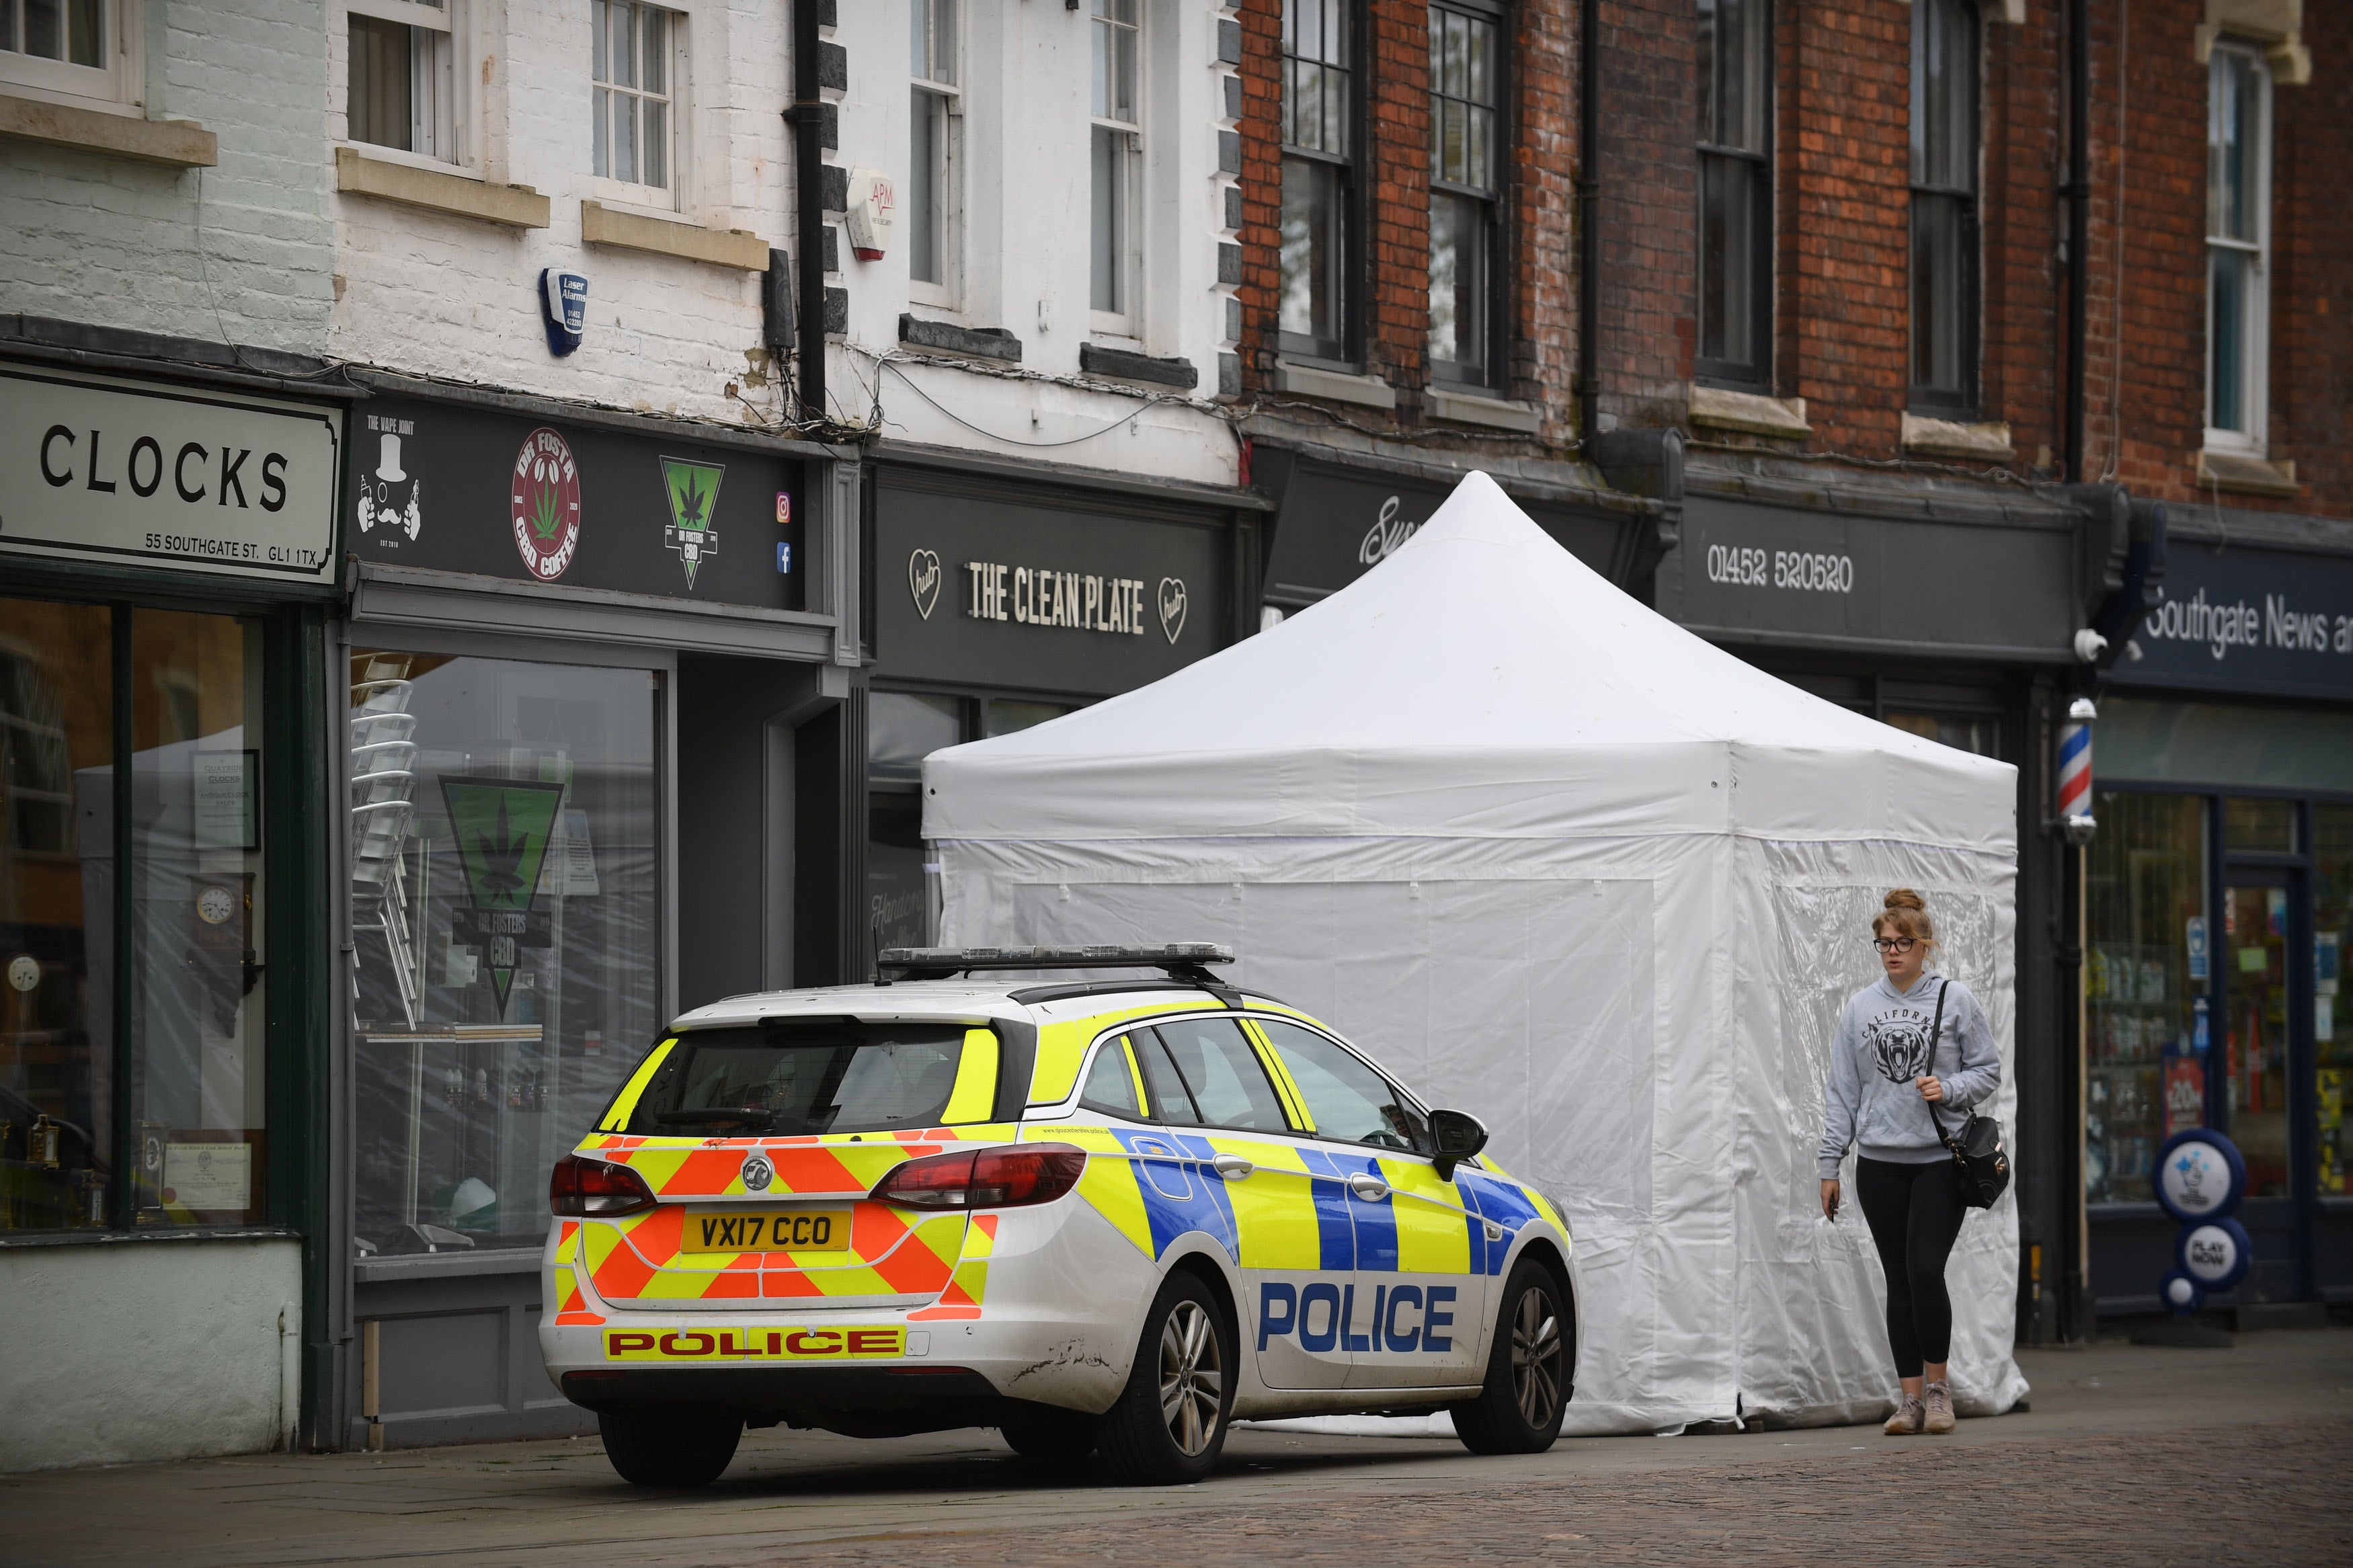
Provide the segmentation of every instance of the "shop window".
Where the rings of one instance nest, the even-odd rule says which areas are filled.
[[[106,106],[137,102],[139,83],[131,68],[137,58],[142,16],[137,0],[0,0],[0,83],[61,99],[78,99]]]
[[[2211,53],[2207,201],[2208,311],[2206,443],[2211,447],[2261,453],[2265,446],[2268,324],[2271,71],[2259,47],[2218,41]]]
[[[936,929],[938,881],[922,836],[921,763],[924,755],[965,740],[965,700],[945,696],[880,691],[871,694],[868,722],[869,832],[867,866],[870,936],[872,949],[928,945]]]
[[[1355,213],[1359,175],[1354,84],[1354,0],[1283,0],[1281,125],[1282,168],[1279,344],[1284,353],[1342,362],[1354,353],[1357,233]]]
[[[1978,24],[1972,0],[1919,0],[1913,7],[1911,101],[1911,340],[1910,399],[1915,407],[1958,412],[1973,410],[1977,400],[1978,105]]]
[[[1131,336],[1137,330],[1141,262],[1138,233],[1142,209],[1139,188],[1142,135],[1139,88],[1142,26],[1138,0],[1092,0],[1092,83],[1091,143],[1091,303],[1095,331]]]
[[[2291,854],[2296,852],[2296,805],[2291,800],[2231,796],[2224,803],[2225,845],[2232,852]]]
[[[2155,1151],[2171,1131],[2205,1123],[2205,1047],[2199,1009],[2209,978],[2199,968],[2206,950],[2206,814],[2203,797],[2102,792],[2094,804],[2100,831],[2089,849],[2086,914],[2089,939],[2084,978],[2087,1072],[2085,1198],[2091,1204],[2154,1201],[2148,1177]]]
[[[2325,1194],[2345,1195],[2353,1188],[2353,1121],[2347,1117],[2353,1101],[2353,995],[2345,986],[2345,959],[2353,949],[2353,805],[2324,804],[2314,806],[2313,907],[2314,910],[2314,1037],[2316,1042],[2318,1190]]]
[[[592,0],[592,161],[595,176],[613,183],[622,196],[662,208],[678,205],[680,130],[679,99],[685,60],[686,18],[678,13],[626,0]]]
[[[346,140],[417,153],[445,163],[459,162],[458,138],[462,118],[458,102],[466,77],[456,67],[457,0],[350,0],[347,29]]]
[[[959,252],[955,227],[961,118],[955,0],[912,0],[910,146],[906,203],[909,227],[908,263],[915,298],[935,304],[954,305],[952,269]]]
[[[1771,39],[1767,0],[1698,0],[1699,344],[1697,370],[1703,377],[1744,386],[1763,386],[1769,381],[1771,310],[1769,123]]]
[[[1432,373],[1440,380],[1473,386],[1491,386],[1496,380],[1496,300],[1500,245],[1500,112],[1504,71],[1498,24],[1492,14],[1438,5],[1430,10],[1431,142],[1428,348]]]
[[[994,737],[1017,732],[1064,715],[1074,710],[1068,704],[1009,700],[991,700],[986,705],[985,735]]]
[[[363,1252],[537,1246],[544,1235],[546,1172],[607,1102],[661,1024],[655,689],[647,671],[362,649],[353,654],[348,722],[356,1236]]]
[[[1928,740],[1975,754],[1997,758],[2001,755],[1999,721],[1987,717],[1898,711],[1890,711],[1883,716],[1887,724]]]
[[[261,664],[257,624],[228,616],[0,600],[0,1230],[255,1224],[267,1218],[267,886],[261,857]],[[121,740],[131,746],[127,781],[114,764]]]

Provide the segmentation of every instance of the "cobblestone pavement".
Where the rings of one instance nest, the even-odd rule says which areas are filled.
[[[1888,1563],[2353,1564],[2353,1329],[2247,1335],[2230,1352],[2159,1351],[2116,1344],[2020,1354],[2033,1388],[2031,1412],[1964,1423],[1951,1438],[1885,1439],[1873,1427],[1564,1441],[1544,1457],[1477,1459],[1452,1443],[1245,1428],[1235,1435],[1219,1474],[1200,1487],[1139,1490],[1103,1487],[1088,1472],[1016,1459],[987,1432],[863,1444],[821,1434],[753,1433],[723,1482],[700,1493],[643,1491],[617,1482],[593,1438],[357,1455],[248,1458],[0,1478],[0,1566],[398,1563],[531,1568],[750,1568],[766,1564],[1248,1564],[1683,1563],[1698,1559],[1837,1568]]]

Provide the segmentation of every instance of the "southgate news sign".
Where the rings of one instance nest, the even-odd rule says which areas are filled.
[[[332,586],[341,437],[340,412],[234,392],[19,365],[0,365],[0,550],[66,560]]]
[[[2137,629],[2115,675],[2120,683],[2340,698],[2353,692],[2353,559],[2291,553],[2235,545],[2218,548],[2176,540],[2171,547],[2160,599]]]

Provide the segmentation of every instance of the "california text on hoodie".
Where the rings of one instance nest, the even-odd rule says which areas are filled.
[[[1978,1001],[1962,983],[1925,973],[1907,994],[1884,976],[1853,995],[1842,1012],[1832,1046],[1820,1163],[1821,1179],[1836,1180],[1849,1143],[1859,1143],[1862,1158],[1898,1163],[1924,1163],[1950,1157],[1915,1081],[1923,1075],[1936,1075],[1945,1086],[1945,1098],[1938,1108],[1946,1131],[1957,1133],[1968,1109],[1990,1098],[2000,1082],[2000,1066],[1990,1027]],[[1939,988],[1945,988],[1942,1025],[1933,1044],[1927,1037],[1936,1014]]]

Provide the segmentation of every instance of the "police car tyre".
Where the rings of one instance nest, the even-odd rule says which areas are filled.
[[[1195,1275],[1180,1269],[1166,1279],[1147,1314],[1128,1384],[1112,1408],[1095,1421],[1095,1434],[1103,1465],[1112,1480],[1131,1485],[1186,1484],[1204,1479],[1213,1468],[1226,1438],[1233,1394],[1234,1338],[1208,1289]]]
[[[1016,1453],[1029,1458],[1042,1460],[1077,1460],[1093,1453],[1097,1445],[1094,1418],[1070,1410],[1041,1405],[1008,1411],[997,1426],[1001,1436]]]
[[[1484,1387],[1479,1398],[1451,1407],[1458,1436],[1471,1451],[1481,1454],[1539,1453],[1547,1450],[1558,1436],[1571,1387],[1568,1352],[1572,1328],[1562,1288],[1553,1273],[1533,1258],[1522,1258],[1508,1278],[1493,1341]]]
[[[724,1472],[735,1453],[744,1426],[740,1416],[721,1411],[687,1407],[599,1413],[598,1423],[607,1457],[624,1480],[638,1486],[698,1487],[709,1484]]]

